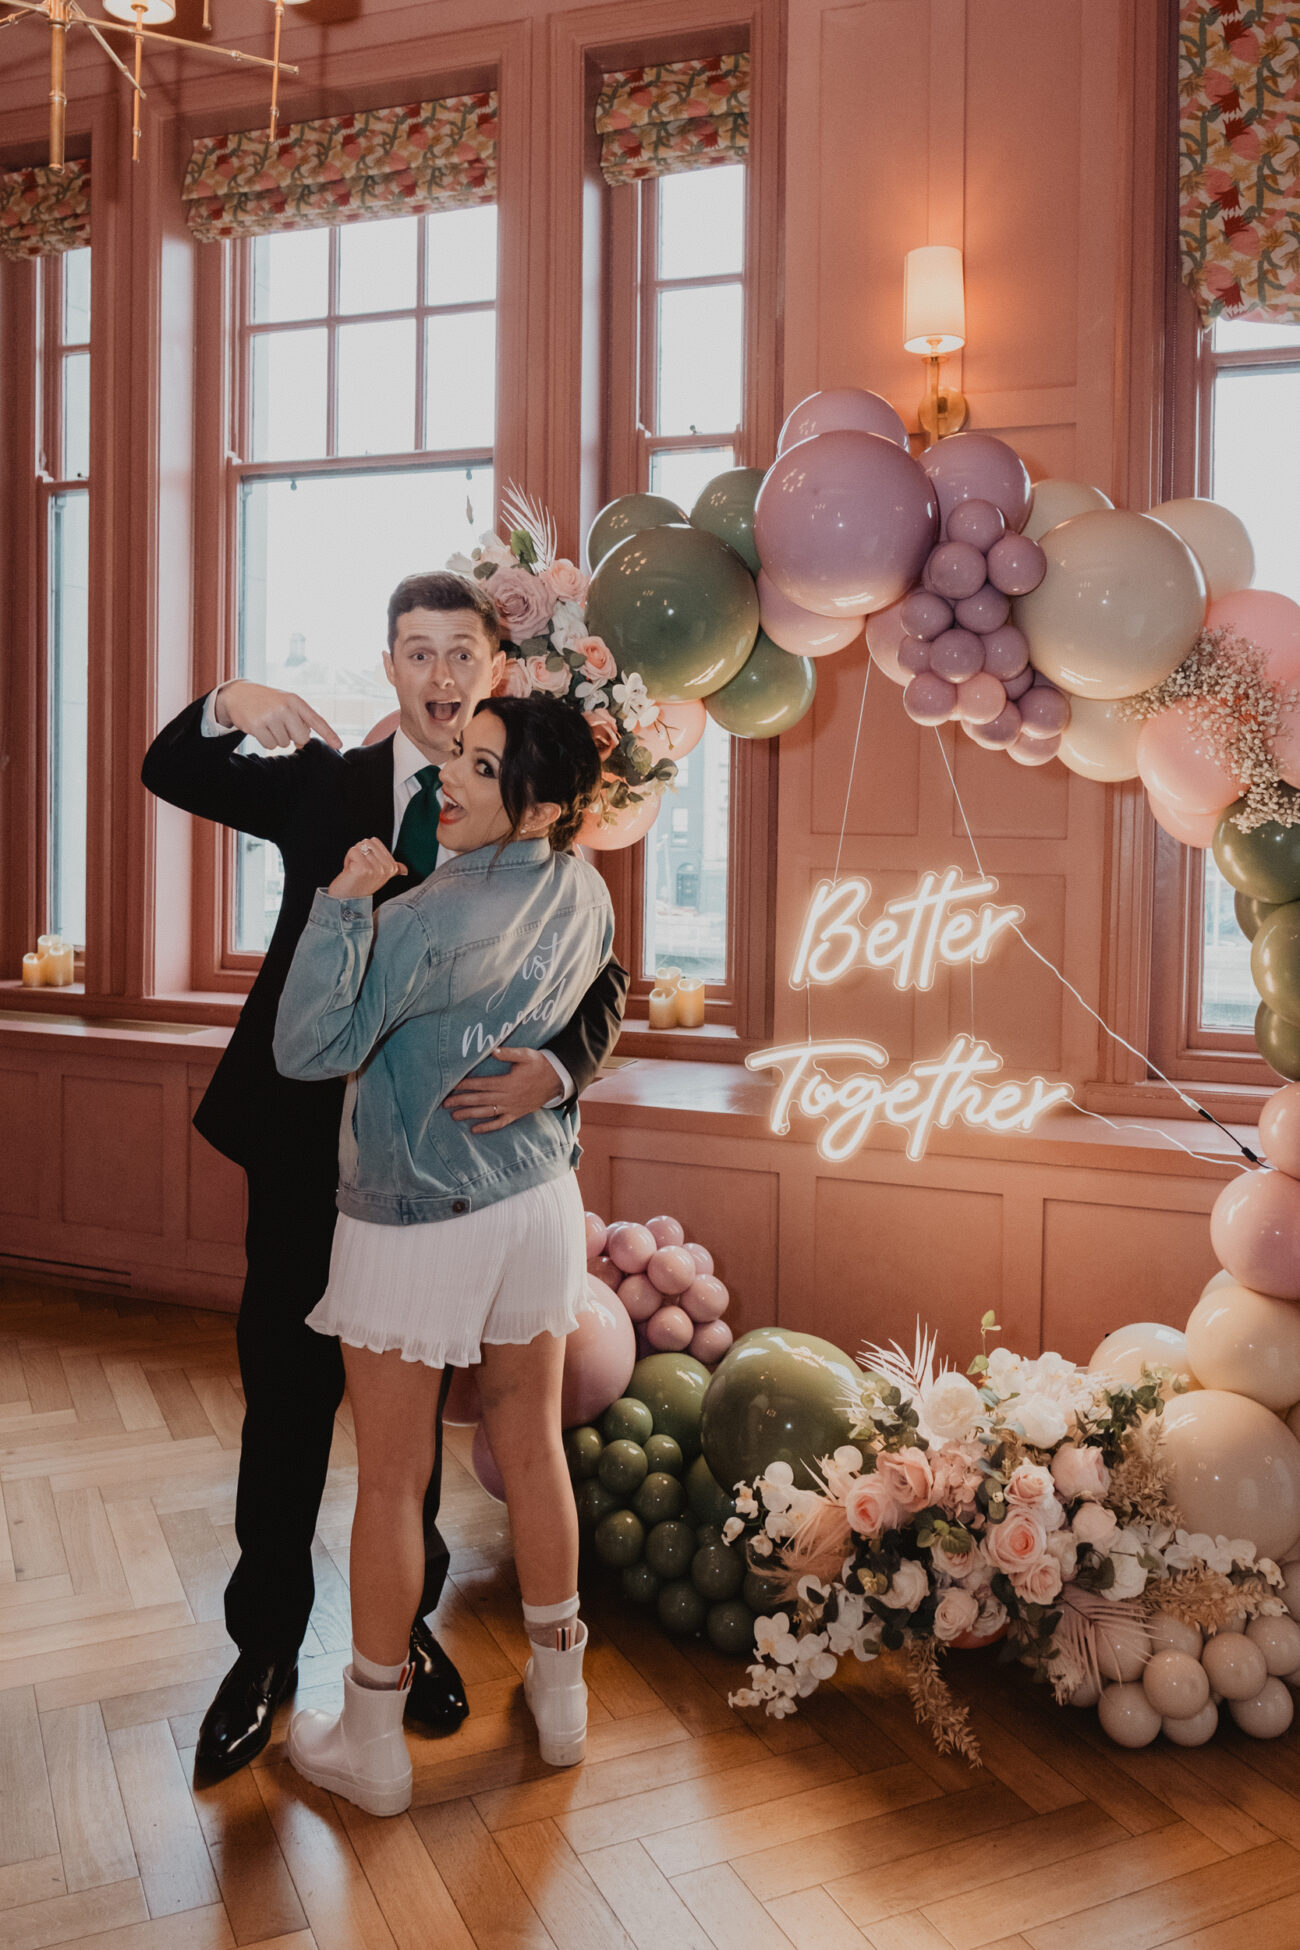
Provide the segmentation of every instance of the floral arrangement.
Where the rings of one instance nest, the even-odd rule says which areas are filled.
[[[747,1537],[751,1561],[775,1569],[787,1595],[786,1608],[758,1621],[750,1682],[731,1702],[786,1716],[851,1654],[864,1664],[889,1651],[907,1653],[912,1701],[941,1748],[979,1759],[964,1709],[952,1696],[938,1666],[942,1651],[1007,1638],[1008,1647],[1066,1702],[1080,1687],[1099,1686],[1098,1650],[1106,1635],[1161,1612],[1211,1628],[1241,1614],[1281,1613],[1281,1572],[1246,1542],[1191,1535],[1178,1527],[1159,1466],[1159,1415],[1166,1390],[1178,1384],[1167,1370],[1146,1369],[1136,1385],[1080,1369],[1053,1352],[1031,1360],[1000,1347],[976,1357],[967,1374],[935,1368],[935,1341],[918,1333],[916,1353],[867,1348],[862,1387],[849,1407],[854,1440],[820,1462],[813,1489],[797,1487],[789,1463],[776,1462],[755,1483],[740,1486],[724,1539]],[[989,1314],[982,1334],[997,1331]]]
[[[497,613],[508,659],[500,691],[516,698],[542,693],[569,701],[583,713],[601,756],[605,779],[603,815],[606,820],[663,792],[675,780],[677,767],[668,755],[674,737],[638,673],[622,673],[607,643],[587,631],[584,605],[590,578],[571,560],[558,556],[556,531],[550,515],[512,486],[503,499],[503,510],[510,525],[507,541],[488,531],[470,555],[452,555],[446,567],[485,583]]]

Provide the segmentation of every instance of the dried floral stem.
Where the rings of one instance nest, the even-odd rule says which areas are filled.
[[[969,1708],[955,1699],[940,1669],[938,1647],[934,1640],[914,1641],[907,1645],[907,1689],[918,1723],[928,1729],[939,1753],[958,1753],[973,1766],[981,1765],[979,1744],[969,1725]]]
[[[1249,1616],[1281,1614],[1286,1608],[1261,1576],[1249,1576],[1235,1582],[1223,1574],[1206,1567],[1186,1570],[1150,1587],[1153,1610],[1182,1622],[1199,1626],[1207,1633],[1223,1629],[1243,1613]]]
[[[1171,1500],[1160,1454],[1164,1426],[1153,1417],[1144,1430],[1132,1439],[1132,1445],[1111,1471],[1108,1501],[1112,1507],[1151,1524],[1179,1524],[1178,1514]]]

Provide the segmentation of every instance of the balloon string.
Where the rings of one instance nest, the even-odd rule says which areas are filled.
[[[837,884],[859,754],[865,714],[865,707],[872,666],[872,660],[868,651],[864,672],[862,691],[843,805],[832,879],[832,884]],[[811,1006],[812,983],[805,984],[805,1001],[806,1035],[808,1042],[812,1043]]]
[[[1086,1108],[1076,1102],[1071,1107],[1085,1116],[1097,1119],[1122,1135],[1125,1130],[1141,1131],[1161,1137],[1178,1148],[1191,1158],[1217,1165],[1227,1164],[1239,1171],[1249,1171],[1251,1166],[1239,1160],[1211,1154],[1202,1154],[1184,1145],[1170,1134],[1157,1127],[1130,1122],[1122,1126],[1103,1114]]]
[[[1055,964],[1040,952],[1017,925],[1012,930],[1033,956],[1047,968],[1110,1038],[1135,1056],[1172,1090],[1182,1103],[1199,1117],[1218,1128],[1252,1165],[1261,1165],[1264,1161],[1216,1117],[1161,1071],[1147,1053],[1137,1048],[1112,1029]],[[978,848],[937,725],[934,731],[950,785],[980,877],[986,877]],[[1170,1138],[1177,1148],[1187,1150],[1178,1141]]]

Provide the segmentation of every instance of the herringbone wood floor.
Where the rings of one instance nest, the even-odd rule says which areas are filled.
[[[241,1409],[229,1318],[8,1283],[0,1297],[0,1950],[89,1942],[99,1950],[222,1950],[233,1943],[299,1950],[688,1950],[977,1950],[1129,1950],[1162,1944],[1184,1950],[1291,1950],[1300,1943],[1300,1738],[1259,1746],[1233,1734],[1192,1756],[1164,1747],[1124,1756],[1100,1739],[1092,1716],[1056,1711],[981,1655],[962,1666],[986,1760],[981,1772],[937,1758],[886,1675],[875,1670],[823,1691],[793,1722],[741,1721],[724,1702],[736,1672],[705,1649],[669,1643],[651,1623],[590,1592],[592,1721],[587,1764],[561,1775],[539,1765],[518,1689],[525,1654],[502,1514],[472,1482],[462,1431],[447,1462],[445,1516],[455,1555],[440,1631],[470,1686],[472,1717],[452,1740],[418,1742],[411,1814],[379,1822],[304,1785],[283,1760],[284,1718],[264,1759],[217,1789],[195,1794],[188,1783],[199,1717],[229,1657],[220,1598],[233,1550],[233,1488]],[[318,1601],[302,1662],[298,1702],[333,1703],[348,1642],[346,1556],[355,1468],[344,1412],[317,1544]]]

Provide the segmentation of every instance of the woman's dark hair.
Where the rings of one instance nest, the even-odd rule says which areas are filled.
[[[388,645],[391,653],[395,643],[397,623],[400,616],[417,608],[438,612],[471,611],[479,617],[494,653],[499,648],[501,632],[498,616],[484,584],[471,577],[448,571],[433,571],[407,576],[392,593],[388,606]]]
[[[511,838],[515,837],[526,810],[533,804],[548,802],[559,805],[561,813],[547,835],[553,852],[571,849],[586,812],[598,795],[602,776],[601,758],[581,712],[545,694],[525,698],[496,697],[482,700],[474,714],[491,713],[501,722],[506,736],[499,777],[502,805],[511,822]]]

